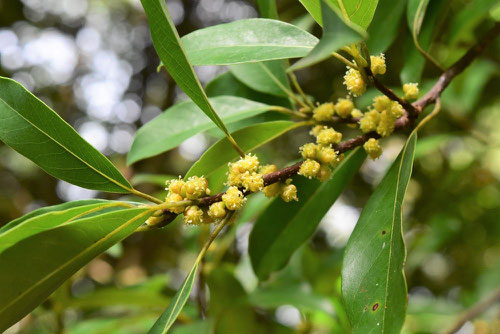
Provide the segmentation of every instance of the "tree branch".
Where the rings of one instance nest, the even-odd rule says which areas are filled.
[[[433,87],[422,98],[411,104],[406,101],[401,99],[390,89],[384,85],[374,77],[369,68],[366,69],[376,88],[392,100],[400,103],[405,109],[406,113],[395,122],[395,131],[404,128],[411,124],[416,117],[422,112],[424,108],[430,104],[435,103],[452,79],[463,71],[466,67],[470,65],[475,58],[479,56],[490,43],[497,37],[500,32],[500,24],[496,23],[492,29],[485,34],[477,44],[471,48],[468,52],[441,75]],[[283,182],[297,174],[303,161],[299,161],[293,165],[284,168],[275,172],[263,175],[264,183],[265,186],[279,182]],[[381,138],[376,132],[370,132],[342,142],[335,146],[335,150],[340,153],[344,153],[354,148],[362,145],[371,138]],[[222,200],[224,192],[199,199],[197,205],[201,207],[205,207]],[[162,227],[173,221],[178,215],[165,210],[164,214],[165,218],[162,224],[156,227]],[[251,192],[243,191],[244,196],[251,194]],[[344,122],[348,123],[353,120],[350,119]],[[343,122],[342,120],[336,119],[337,122]]]
[[[460,316],[455,324],[449,329],[441,333],[444,334],[452,334],[458,332],[463,326],[466,322],[476,317],[480,314],[499,301],[500,301],[500,289],[497,289],[493,294],[481,301],[476,304]]]

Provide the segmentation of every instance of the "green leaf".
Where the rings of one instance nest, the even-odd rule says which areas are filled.
[[[240,81],[229,71],[218,76],[208,83],[206,87],[207,96],[212,97],[226,95],[240,97],[270,105],[276,105],[290,108],[291,106],[289,100],[284,98],[262,93],[252,89]]]
[[[5,232],[18,225],[25,222],[27,220],[38,216],[47,213],[55,211],[62,211],[73,208],[92,204],[96,204],[101,203],[101,204],[108,203],[108,201],[99,199],[91,199],[89,200],[83,200],[68,202],[61,204],[52,206],[44,207],[34,210],[27,214],[23,216],[11,221],[5,225],[0,228],[0,235]]]
[[[354,23],[360,26],[366,30],[370,24],[372,20],[378,4],[378,0],[342,0],[350,20]],[[331,0],[336,6],[340,0]]]
[[[188,59],[187,55],[164,0],[140,0],[143,6],[150,23],[151,36],[153,43],[163,65],[179,86],[208,117],[232,140],[229,133],[224,124],[210,103],[192,66]],[[232,141],[233,145],[237,148],[237,144]]]
[[[306,241],[314,232],[320,221],[358,170],[365,158],[364,150],[358,148],[346,157],[339,166],[335,168],[330,179],[324,182],[297,177],[294,182],[297,186],[299,202],[286,203],[278,197],[270,204],[256,222],[249,237],[249,253],[254,271],[260,280],[267,279],[272,272],[282,269],[296,249]]]
[[[336,7],[332,7],[322,0],[321,6],[322,10],[322,20],[324,24],[323,29],[323,35],[319,42],[309,54],[291,66],[287,71],[293,71],[310,66],[330,57],[331,57],[332,53],[338,51],[341,47],[356,43],[364,39],[366,35],[364,31],[354,24],[344,21],[340,12]]]
[[[209,181],[210,187],[213,192],[218,192],[222,190],[226,175],[228,163],[239,158],[238,154],[229,149],[230,143],[224,138],[219,141],[209,148],[190,169],[185,176],[187,178],[194,175],[204,175]],[[266,143],[282,135],[287,132],[304,125],[303,123],[299,123],[288,121],[275,121],[249,126],[233,133],[234,138],[240,143],[242,149],[245,153],[252,152]]]
[[[8,145],[35,163],[52,176],[81,187],[109,192],[126,193],[131,191],[131,187],[128,182],[106,157],[79,136],[77,132],[56,113],[17,82],[8,78],[0,77],[0,139]]]
[[[127,163],[131,164],[140,160],[157,155],[177,146],[185,140],[201,132],[215,128],[214,124],[207,118],[193,102],[189,101],[185,101],[175,105],[139,129],[135,137],[130,151],[127,158]],[[269,106],[264,104],[232,96],[221,96],[209,99],[226,123],[230,123],[254,116],[269,110]]]
[[[343,4],[350,20],[354,23],[366,30],[371,22],[378,4],[378,0],[343,0]],[[321,14],[322,9],[321,8],[320,0],[300,0],[300,1],[317,22],[321,25],[323,25],[324,19]],[[340,8],[338,0],[325,0],[330,5],[334,5],[338,8]]]
[[[320,0],[299,0],[300,2],[306,9],[320,26],[323,26],[322,16],[321,9],[321,5]]]
[[[0,235],[0,255],[5,250],[18,242],[31,236],[42,232],[49,229],[79,218],[85,215],[105,208],[116,207],[131,207],[127,204],[118,202],[100,202],[98,203],[78,206],[64,210],[49,212],[35,216],[29,219],[26,219],[14,226],[13,226]]]
[[[31,236],[22,240],[0,254],[0,271],[9,275],[0,275],[0,330],[4,330],[19,320],[43,301],[61,284],[91,260],[117,242],[134,232],[152,212],[150,208],[136,208],[115,211],[87,218],[78,219],[69,223],[61,225]]]
[[[286,90],[290,91],[289,83],[285,71],[285,61],[281,60],[274,61],[270,61],[253,63],[245,63],[233,65],[230,66],[231,73],[239,80],[254,90],[264,93],[284,97],[288,97]]]
[[[275,0],[257,0],[257,4],[262,17],[267,18],[274,19],[278,19],[278,14]]]
[[[195,263],[188,275],[167,308],[157,320],[153,326],[148,333],[151,334],[162,334],[167,333],[169,329],[173,324],[182,310],[190,295],[193,287],[199,263],[200,258],[198,258]]]
[[[404,321],[407,297],[407,289],[403,269],[406,253],[402,230],[402,205],[405,192],[410,179],[416,142],[417,134],[413,132],[399,155],[365,206],[346,247],[343,263],[342,276],[342,288],[345,307],[353,329],[353,333],[365,333],[373,331],[380,333],[399,333]]]
[[[369,36],[367,43],[368,48],[372,54],[378,54],[386,51],[393,42],[399,31],[399,26],[406,4],[407,0],[380,0],[374,15],[373,20],[367,31]]]
[[[318,42],[317,38],[293,25],[281,21],[268,19],[245,19],[229,23],[213,26],[195,31],[183,37],[182,40],[189,58],[194,65],[225,65],[241,63],[301,57],[305,56]]]
[[[434,28],[438,19],[441,9],[446,4],[446,0],[437,0],[429,2],[429,0],[409,0],[407,7],[407,17],[408,25],[413,36],[407,36],[404,47],[405,61],[404,66],[400,73],[401,81],[405,83],[410,82],[419,82],[425,65],[426,58],[419,52],[414,43],[417,41],[423,50],[428,50],[431,44]]]

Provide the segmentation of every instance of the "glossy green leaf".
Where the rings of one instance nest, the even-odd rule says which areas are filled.
[[[399,31],[399,25],[405,9],[407,0],[379,0],[379,3],[375,12],[372,22],[367,30],[369,38],[367,41],[368,48],[372,54],[378,54],[386,51],[395,39]]]
[[[92,204],[96,204],[101,203],[101,204],[108,203],[108,201],[99,199],[91,199],[89,200],[83,200],[68,202],[57,205],[52,206],[44,207],[34,210],[23,216],[11,221],[5,225],[0,228],[0,235],[10,229],[24,222],[29,219],[33,218],[46,213],[57,211],[62,211],[73,208]]]
[[[366,30],[371,22],[378,4],[378,0],[341,0],[344,6],[350,20],[361,27]],[[322,26],[324,22],[324,18],[321,14],[322,8],[321,10],[320,0],[300,0],[300,1],[317,22]],[[339,0],[326,0],[329,5],[333,5],[340,9]]]
[[[321,0],[299,0],[300,2],[306,9],[320,26],[323,26],[322,16],[321,9]]]
[[[262,93],[252,89],[240,81],[229,71],[218,76],[208,83],[206,87],[207,96],[212,97],[226,95],[240,97],[254,101],[256,101],[270,105],[275,105],[279,106],[290,107],[290,101],[285,98]]]
[[[278,19],[278,14],[275,0],[257,0],[257,4],[262,17],[264,18],[277,19]]]
[[[149,21],[152,40],[161,61],[169,73],[179,86],[208,117],[228,136],[230,137],[229,133],[224,124],[210,103],[192,66],[188,59],[187,55],[164,0],[140,0],[143,6]]]
[[[182,40],[189,58],[194,65],[224,65],[280,59],[303,57],[315,46],[318,41],[316,37],[290,24],[281,21],[268,19],[246,19],[201,29],[184,36]]]
[[[219,192],[223,187],[224,180],[227,170],[228,163],[237,159],[239,155],[231,150],[229,150],[230,144],[226,138],[219,141],[209,148],[191,168],[186,174],[186,178],[195,175],[204,175],[208,180],[212,191]],[[304,124],[288,121],[275,121],[249,126],[233,133],[234,138],[240,143],[242,149],[245,153],[252,152],[259,147],[291,130],[296,129]]]
[[[0,255],[5,250],[14,245],[18,242],[31,236],[40,233],[49,229],[79,218],[87,214],[107,208],[114,207],[131,207],[128,204],[119,202],[99,202],[99,203],[77,206],[64,210],[47,212],[22,221],[18,224],[10,228],[0,235]]]
[[[135,137],[126,161],[130,164],[143,159],[157,155],[177,146],[185,140],[198,133],[214,128],[216,126],[201,111],[192,101],[185,101],[175,105],[139,129]],[[254,116],[269,110],[269,106],[264,104],[232,96],[221,96],[210,99],[213,105],[225,122],[230,123]]]
[[[4,330],[19,320],[43,301],[61,284],[82,267],[95,257],[130,234],[143,223],[151,212],[149,208],[136,208],[115,211],[87,218],[79,219],[44,231],[24,239],[0,254],[0,271],[9,275],[0,275],[0,330]]]
[[[199,263],[199,258],[197,260],[186,278],[167,308],[157,320],[153,326],[148,333],[151,334],[162,334],[167,333],[170,328],[174,323],[188,299],[191,293],[194,284],[197,271]]]
[[[286,203],[278,197],[270,204],[256,222],[249,237],[249,253],[254,271],[260,280],[267,279],[271,273],[284,267],[295,250],[307,240],[314,232],[320,221],[333,204],[350,180],[354,177],[365,158],[365,152],[361,149],[356,149],[343,160],[340,165],[335,168],[330,179],[322,183],[315,180],[309,180],[299,176],[293,183],[297,185],[299,202]]]
[[[281,60],[274,60],[276,61],[271,61],[252,63],[245,63],[233,65],[230,66],[231,73],[240,81],[249,87],[257,91],[268,94],[284,97],[288,97],[286,90],[290,91],[289,83],[285,71],[285,61]]]
[[[416,132],[413,132],[398,157],[372,195],[363,210],[356,226],[347,244],[344,256],[342,272],[342,289],[345,307],[353,329],[353,333],[366,333],[370,332],[385,333],[399,333],[404,321],[407,298],[407,289],[403,269],[406,253],[402,229],[402,207],[404,195],[410,179],[417,136]]]
[[[446,3],[446,0],[437,0],[429,2],[429,0],[409,0],[407,6],[407,21],[411,31],[415,38],[410,35],[406,36],[404,48],[405,60],[404,66],[400,73],[401,81],[405,83],[408,82],[419,82],[425,65],[426,60],[414,45],[416,39],[423,50],[428,50],[431,44],[434,27],[438,21],[440,11]]]
[[[366,35],[364,31],[354,24],[344,21],[340,12],[335,6],[331,6],[326,3],[327,2],[321,1],[323,29],[323,34],[319,42],[309,54],[291,66],[287,71],[294,71],[306,67],[311,66],[323,60],[331,57],[332,53],[338,51],[341,47],[356,43],[364,39]]]
[[[52,176],[81,187],[109,192],[126,193],[132,189],[127,181],[106,157],[79,136],[77,132],[56,113],[17,82],[7,78],[0,77],[0,139],[8,145],[35,163]]]

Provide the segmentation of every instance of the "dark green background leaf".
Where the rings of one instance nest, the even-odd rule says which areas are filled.
[[[342,274],[342,289],[345,307],[353,329],[353,333],[362,334],[375,331],[379,333],[399,333],[404,321],[407,298],[407,289],[403,269],[406,253],[402,228],[402,207],[404,195],[410,179],[417,136],[416,131],[411,134],[401,152],[365,206],[354,230],[347,244],[344,256]]]

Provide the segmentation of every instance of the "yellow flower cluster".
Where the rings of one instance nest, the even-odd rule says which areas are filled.
[[[240,209],[243,205],[245,203],[246,199],[243,194],[237,187],[233,186],[231,186],[222,197],[222,201],[226,208],[230,210],[236,210]]]
[[[259,191],[263,189],[264,183],[262,176],[262,173],[259,172],[260,163],[257,156],[253,156],[249,154],[242,158],[238,161],[234,163],[229,163],[229,171],[227,185],[239,188],[243,188],[248,191],[255,192]]]
[[[390,100],[387,96],[382,95],[374,98],[373,108],[364,114],[359,121],[360,129],[365,133],[375,131],[383,137],[390,135],[394,130],[394,126],[397,119],[403,115],[403,107],[398,102]]]
[[[374,160],[378,158],[382,153],[382,151],[378,140],[374,138],[370,138],[369,140],[364,143],[363,147],[366,152],[370,157],[370,158]]]
[[[335,111],[338,116],[342,118],[346,118],[350,116],[352,111],[354,110],[354,104],[352,100],[348,98],[340,98],[336,101],[338,102],[335,104]]]
[[[379,56],[371,56],[370,59],[371,65],[370,67],[371,71],[374,75],[378,75],[378,74],[382,75],[386,73],[386,68],[385,55],[381,53]]]
[[[335,110],[335,106],[334,104],[330,102],[331,103],[323,103],[313,110],[313,117],[316,121],[321,122],[330,121],[332,118],[334,114]]]
[[[305,160],[302,164],[298,173],[299,174],[309,178],[315,177],[322,181],[327,180],[331,174],[330,166],[333,167],[337,166],[343,156],[339,156],[332,146],[340,142],[342,138],[342,134],[330,127],[318,125],[312,128],[311,134],[316,137],[316,143],[308,143],[303,145],[300,149],[301,155]]]
[[[289,202],[293,200],[298,200],[297,195],[297,189],[295,185],[291,184],[292,179],[287,179],[285,184],[281,183],[275,183],[267,186],[263,188],[263,192],[266,197],[273,197],[279,195],[285,202]],[[277,171],[277,167],[272,164],[270,165],[266,165],[261,168],[261,174],[268,174]]]
[[[366,84],[363,79],[361,74],[358,70],[351,68],[349,68],[344,77],[344,84],[350,92],[351,94],[355,96],[359,96],[363,94],[366,90]]]
[[[407,100],[414,100],[418,98],[419,91],[418,84],[419,83],[407,83],[403,85],[404,98]]]
[[[210,194],[210,190],[208,187],[208,181],[202,177],[194,176],[185,181],[179,178],[179,179],[170,180],[166,182],[168,193],[165,199],[165,202],[179,202],[185,200],[191,200],[200,198]],[[194,205],[186,207],[182,205],[168,208],[167,210],[176,214],[184,213],[184,219],[186,223],[196,225],[203,223],[211,223],[212,221],[208,219],[205,219],[205,214],[198,206]]]

